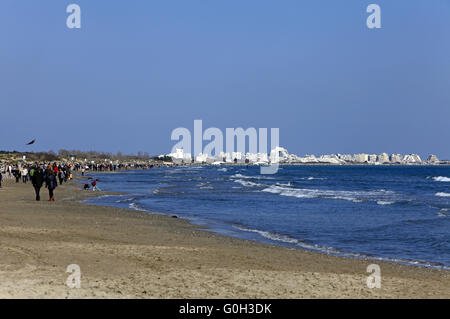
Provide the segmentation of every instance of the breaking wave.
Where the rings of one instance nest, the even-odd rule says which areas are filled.
[[[121,200],[117,200],[116,203],[124,203],[136,200],[136,198],[132,197],[130,198],[129,198]]]
[[[238,179],[233,182],[239,183],[244,186],[247,187],[259,187],[266,186],[266,185],[258,183],[253,182],[240,179]]]
[[[327,180],[327,178],[319,177],[315,177],[311,176],[309,177],[305,177],[300,179],[307,180]]]
[[[296,244],[296,245],[300,244],[300,241],[291,237],[285,235],[281,235],[274,233],[269,232],[260,230],[246,228],[239,226],[233,226],[233,227],[242,231],[257,233],[263,237],[271,240],[278,241],[291,244]]]
[[[450,215],[450,213],[447,213],[449,209],[444,209],[446,208],[442,209],[436,214],[440,217],[449,217]]]
[[[207,182],[208,183],[202,183],[196,185],[201,189],[214,189],[214,188],[211,184]]]
[[[433,177],[431,178],[435,181],[442,182],[450,182],[450,177],[438,176],[437,177]]]
[[[394,201],[377,201],[377,204],[380,205],[391,205],[395,203]]]
[[[129,203],[129,208],[135,210],[139,211],[148,212],[147,210],[141,207],[137,204],[135,203],[131,203],[130,205]]]
[[[450,268],[440,263],[432,263],[424,261],[403,259],[397,258],[379,257],[365,254],[342,251],[332,247],[312,244],[308,244],[298,239],[292,237],[271,232],[254,229],[233,225],[234,228],[246,232],[256,233],[265,238],[277,242],[294,245],[310,251],[314,251],[330,255],[363,259],[368,260],[373,260],[397,263],[437,269],[450,270]]]
[[[274,179],[274,177],[260,175],[255,176],[251,176],[243,175],[238,173],[231,176],[230,177],[230,178],[235,179],[235,178],[242,179]]]
[[[289,182],[287,183],[276,183],[276,185],[281,186],[291,187],[293,185]]]
[[[435,194],[435,196],[442,197],[450,197],[450,193],[440,192],[439,192]]]
[[[289,188],[277,185],[273,185],[262,190],[264,192],[276,194],[283,196],[289,196],[299,198],[318,198],[335,199],[346,200],[355,202],[370,201],[374,201],[381,205],[389,205],[395,202],[391,200],[383,199],[394,194],[392,191],[381,190],[371,191],[341,191],[331,190],[309,189],[303,189]]]

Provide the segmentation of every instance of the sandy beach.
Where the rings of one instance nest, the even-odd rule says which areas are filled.
[[[203,230],[185,220],[143,212],[96,206],[80,203],[84,198],[105,194],[77,190],[78,185],[73,181],[56,189],[56,202],[34,201],[34,193],[31,184],[10,183],[0,190],[0,298],[7,298],[450,298],[450,272],[386,263],[336,257],[220,236]],[[369,289],[366,284],[367,276],[366,267],[374,263],[380,264],[382,279],[380,289]],[[81,269],[81,288],[68,288],[65,283],[68,276],[66,269],[69,264],[78,264]],[[47,198],[46,190],[42,188],[43,199]]]

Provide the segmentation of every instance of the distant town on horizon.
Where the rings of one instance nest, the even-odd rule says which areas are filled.
[[[238,152],[226,153],[222,152],[216,156],[201,153],[194,157],[189,153],[184,153],[183,149],[177,149],[175,153],[156,155],[151,155],[147,152],[139,152],[136,154],[129,154],[91,151],[67,150],[40,152],[0,151],[0,163],[5,164],[10,162],[27,161],[49,161],[100,162],[108,161],[121,162],[135,162],[157,161],[182,165],[183,164],[202,164],[219,165],[223,164],[264,165],[276,162],[283,164],[300,165],[317,164],[340,165],[450,165],[450,160],[442,160],[433,154],[429,155],[427,159],[423,159],[417,154],[386,154],[388,153],[374,154],[359,153],[357,154],[330,154],[317,156],[312,154],[303,156],[291,154],[284,147],[276,147],[269,154],[263,153],[246,153]]]

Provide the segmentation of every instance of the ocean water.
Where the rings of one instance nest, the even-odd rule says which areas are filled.
[[[230,166],[226,167],[191,167],[159,168],[142,171],[129,171],[116,174],[92,175],[100,179],[99,187],[104,190],[126,193],[120,196],[105,196],[88,201],[92,203],[173,215],[191,220],[194,224],[208,226],[209,230],[230,236],[304,249],[341,256],[390,261],[433,268],[450,269],[450,167],[388,166],[282,166],[276,175],[260,175],[258,167]]]

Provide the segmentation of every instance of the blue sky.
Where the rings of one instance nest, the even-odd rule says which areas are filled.
[[[171,131],[180,126],[193,130],[194,119],[203,119],[203,127],[257,127],[280,127],[280,144],[295,154],[354,153],[436,153],[439,157],[450,159],[450,5],[447,0],[389,1],[331,0],[327,1],[269,0],[170,0],[99,1],[83,0],[2,0],[0,4],[0,74],[1,136],[0,149],[37,150],[73,149],[132,152],[167,153],[175,143],[170,140]],[[380,4],[382,11],[382,29],[372,31],[366,27],[366,7],[371,3]],[[82,8],[82,29],[73,31],[66,27],[66,6],[75,2]],[[27,148],[23,145],[32,138],[38,138],[35,146]]]

